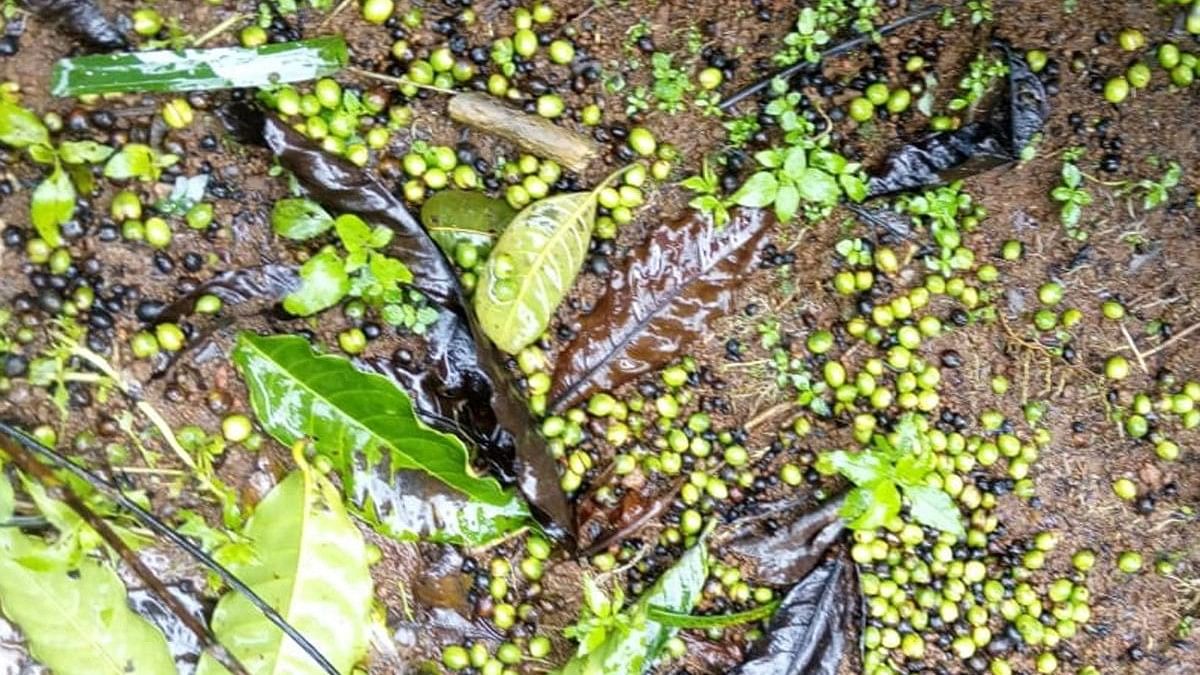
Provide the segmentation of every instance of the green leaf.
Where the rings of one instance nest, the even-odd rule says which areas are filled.
[[[353,214],[345,214],[338,217],[334,222],[334,226],[341,243],[348,253],[358,252],[368,248],[372,237],[371,227],[359,217]]]
[[[498,506],[508,506],[513,498],[494,479],[475,475],[468,466],[468,451],[459,438],[433,430],[417,419],[408,396],[386,377],[356,370],[348,360],[339,357],[315,354],[303,338],[292,336],[262,337],[245,332],[239,334],[233,358],[247,384],[253,409],[267,432],[287,446],[302,438],[312,439],[318,452],[327,457],[349,483],[353,482],[356,457],[373,466],[385,461],[389,470],[411,469],[423,471],[471,499]]]
[[[662,607],[650,606],[647,614],[649,618],[671,628],[698,629],[721,628],[763,620],[770,617],[779,606],[781,602],[777,599],[749,610],[719,615],[698,615],[676,612]]]
[[[800,146],[792,146],[786,153],[783,164],[783,173],[793,180],[800,180],[803,171],[807,165],[807,150]]]
[[[109,159],[104,168],[104,175],[109,178],[121,180],[135,178],[148,182],[156,180],[161,172],[157,164],[157,153],[148,145],[137,143],[128,143]]]
[[[33,657],[57,675],[155,675],[177,672],[164,636],[151,624],[129,609],[126,590],[113,568],[86,557],[73,566],[52,547],[10,528],[0,528],[0,604],[6,617],[20,628],[26,639]]]
[[[309,316],[335,305],[343,299],[350,290],[350,281],[344,263],[335,251],[327,248],[308,259],[300,269],[301,286],[284,298],[283,307],[289,313],[295,316]]]
[[[60,226],[70,221],[74,214],[76,193],[70,178],[61,167],[56,166],[53,172],[37,186],[32,195],[31,210],[31,219],[40,237],[51,247],[57,247],[62,245]]]
[[[284,83],[311,80],[334,74],[346,64],[349,52],[342,37],[322,37],[306,40],[265,45],[254,48],[226,48],[149,51],[93,55],[61,60],[55,64],[51,77],[51,93],[55,96],[73,96],[125,92],[178,92],[247,87],[273,87]]]
[[[92,141],[65,141],[58,146],[59,158],[64,162],[70,164],[97,164],[104,161],[110,157],[114,151],[112,147]]]
[[[36,144],[28,147],[27,151],[31,159],[36,162],[41,164],[52,165],[56,163],[57,154],[53,148],[47,145]]]
[[[810,167],[805,169],[797,183],[801,197],[804,201],[829,206],[836,205],[841,194],[838,184],[833,176],[822,170]]]
[[[865,486],[886,477],[887,468],[882,460],[876,453],[868,452],[849,453],[844,451],[838,451],[828,454],[831,467],[857,486]]]
[[[677,629],[658,622],[646,616],[651,606],[685,614],[690,612],[701,594],[708,572],[707,552],[702,541],[692,548],[647,591],[641,596],[629,612],[635,618],[629,624],[617,627],[610,631],[603,642],[584,656],[576,656],[558,671],[558,675],[632,675],[649,671],[666,641],[675,635]]]
[[[927,486],[906,486],[904,493],[910,504],[910,511],[913,518],[922,524],[961,537],[965,536],[964,530],[958,508],[948,494],[939,488]]]
[[[769,149],[756,152],[754,156],[756,161],[765,168],[779,168],[781,164],[781,154],[778,150]]]
[[[873,530],[884,525],[888,520],[899,513],[901,505],[901,497],[896,485],[890,480],[884,479],[860,488],[861,496],[854,506],[863,508],[849,524],[852,529],[861,530]]]
[[[905,486],[921,485],[926,475],[936,467],[936,460],[932,452],[921,452],[900,457],[895,464],[894,471],[897,482]]]
[[[517,212],[504,200],[490,197],[477,191],[457,190],[446,190],[437,193],[425,201],[421,209],[420,218],[426,230],[447,256],[453,255],[458,244],[466,243],[479,247],[490,246],[500,232],[513,220]]]
[[[0,462],[0,524],[13,516],[15,500],[13,489],[7,475],[2,472],[3,465]]]
[[[342,506],[336,488],[304,466],[275,487],[258,506],[243,533],[252,543],[256,559],[231,570],[324,655],[339,672],[348,674],[367,652],[373,587],[364,539]],[[219,601],[212,617],[212,628],[217,637],[246,668],[250,675],[323,675],[324,670],[287,637],[240,593],[229,592]],[[201,660],[196,675],[212,675],[228,672],[206,653]]]
[[[842,174],[838,176],[838,180],[843,190],[849,199],[857,203],[864,201],[867,197],[867,188],[866,184],[859,176],[852,174]]]
[[[23,148],[36,145],[50,146],[49,132],[38,116],[26,109],[6,100],[0,100],[0,142],[15,148]]]
[[[780,222],[786,223],[791,221],[795,216],[800,204],[800,197],[799,192],[794,185],[789,184],[780,186],[777,193],[774,204],[776,215]]]
[[[1070,163],[1064,163],[1061,172],[1063,184],[1070,188],[1076,188],[1082,183],[1082,175],[1077,165]]]
[[[286,238],[300,241],[310,239],[327,231],[334,223],[333,219],[317,202],[304,198],[286,198],[276,202],[273,207],[271,217],[272,228],[275,233]]]
[[[557,195],[534,203],[519,212],[498,240],[479,277],[474,297],[474,307],[484,333],[502,350],[513,355],[538,339],[545,330],[558,306],[571,287],[585,259],[594,224],[597,204],[597,191]]]
[[[369,268],[378,283],[388,289],[392,288],[399,284],[406,284],[412,282],[413,274],[405,264],[399,260],[380,254],[371,254],[369,261]]]
[[[1073,227],[1079,222],[1082,213],[1082,209],[1077,203],[1070,201],[1063,205],[1061,211],[1061,219],[1064,225],[1068,227]]]
[[[762,208],[774,202],[778,189],[778,181],[773,173],[766,171],[761,171],[752,175],[730,198],[731,202],[744,206]]]

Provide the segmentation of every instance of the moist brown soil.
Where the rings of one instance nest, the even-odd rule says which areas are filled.
[[[1096,550],[1097,570],[1088,577],[1094,620],[1059,652],[1067,671],[1092,663],[1106,673],[1200,673],[1195,641],[1179,633],[1180,620],[1200,604],[1200,552],[1193,510],[1200,495],[1197,432],[1171,432],[1184,451],[1178,462],[1159,461],[1150,443],[1128,439],[1108,416],[1112,405],[1127,405],[1134,392],[1155,390],[1154,378],[1167,370],[1181,381],[1200,379],[1199,332],[1147,357],[1115,391],[1101,374],[1104,359],[1134,343],[1145,353],[1194,323],[1200,306],[1200,227],[1194,202],[1200,153],[1196,132],[1200,90],[1168,87],[1158,71],[1152,86],[1115,108],[1093,90],[1092,79],[1119,72],[1129,57],[1114,44],[1098,44],[1097,32],[1137,26],[1154,42],[1169,35],[1173,21],[1149,2],[1091,2],[1066,16],[1058,2],[997,2],[993,31],[1023,49],[1043,48],[1061,65],[1061,84],[1036,159],[971,177],[965,187],[990,213],[967,241],[980,258],[994,259],[1003,275],[995,322],[978,322],[921,346],[930,361],[951,348],[964,357],[960,368],[944,368],[943,406],[973,419],[992,408],[1019,420],[1026,401],[1044,400],[1053,441],[1035,466],[1036,500],[1000,497],[1001,543],[1052,528],[1063,537],[1040,580],[1067,575],[1073,550]],[[178,224],[168,255],[153,257],[143,245],[97,238],[114,189],[103,180],[71,250],[75,260],[99,259],[106,290],[120,284],[135,287],[140,298],[169,301],[219,271],[270,262],[296,262],[297,251],[269,234],[269,205],[287,191],[283,181],[268,177],[269,160],[226,139],[212,111],[228,94],[193,95],[198,120],[189,131],[164,133],[155,97],[125,96],[88,107],[46,95],[50,63],[79,49],[49,27],[29,17],[16,55],[0,59],[0,75],[20,84],[26,107],[91,120],[80,136],[107,141],[148,140],[181,154],[184,175],[211,169],[219,231],[201,235]],[[747,270],[739,312],[716,324],[690,353],[721,380],[696,392],[728,402],[714,425],[728,428],[754,420],[749,448],[764,449],[795,414],[770,375],[754,326],[771,317],[799,344],[809,330],[852,317],[855,306],[828,288],[836,266],[833,245],[847,233],[874,236],[840,211],[825,222],[777,227],[771,241],[797,258],[782,268]],[[755,60],[773,53],[796,14],[792,3],[764,1],[773,18],[762,22],[748,3],[698,2],[552,3],[560,17],[576,17],[577,43],[605,66],[631,56],[624,37],[639,19],[648,20],[656,48],[690,60],[684,47],[687,28],[714,22],[703,42],[737,55],[740,66],[725,92],[759,77]],[[501,638],[464,600],[469,577],[461,576],[462,554],[447,547],[393,543],[371,535],[385,555],[373,571],[395,644],[375,649],[371,673],[405,672],[416,655],[432,656],[443,643]],[[176,428],[189,423],[216,430],[224,412],[248,408],[240,381],[227,356],[235,329],[311,330],[328,345],[351,323],[335,310],[310,323],[265,314],[211,327],[204,343],[170,366],[164,379],[151,378],[165,363],[134,360],[127,351],[128,337],[141,328],[132,302],[116,310],[110,361],[129,378],[143,383],[145,395]],[[1110,187],[1093,186],[1096,203],[1085,211],[1086,245],[1065,237],[1048,192],[1057,183],[1061,151],[1077,144],[1089,148],[1082,169],[1109,182],[1159,176],[1148,158],[1174,159],[1185,171],[1169,206],[1146,214]],[[0,416],[27,424],[62,424],[61,439],[88,429],[110,429],[115,405],[79,392],[64,420],[43,391],[17,379],[0,401]],[[555,325],[569,325],[590,306],[612,265],[649,231],[672,221],[686,208],[683,190],[664,184],[620,235],[611,265],[589,265]],[[961,21],[950,30],[919,24],[883,41],[891,82],[906,81],[897,56],[913,38],[945,40],[936,63],[942,102],[987,34]],[[724,132],[713,119],[691,113],[645,115],[643,123],[680,150],[684,176],[724,143]],[[539,611],[540,632],[554,636],[578,614],[580,564],[560,558],[548,571]],[[1069,363],[1057,350],[1062,345],[1031,331],[1037,286],[1052,279],[1064,284],[1066,305],[1081,309],[1084,321],[1071,331]],[[383,70],[389,43],[385,29],[365,25],[352,7],[331,22],[305,15],[304,34],[346,33],[359,66]],[[218,473],[256,502],[289,465],[286,451],[273,447],[257,455],[231,451]],[[844,121],[837,126],[837,146],[872,163],[898,141],[920,132],[925,118],[912,115],[856,131]],[[444,102],[434,95],[415,102],[416,123],[394,141],[397,156],[416,138],[451,144],[463,137],[489,148],[487,139],[454,128],[444,120]],[[3,224],[27,226],[28,193],[39,174],[9,150],[2,170],[18,190],[0,199]],[[195,491],[172,495],[166,475],[131,474],[128,479],[145,492],[165,519],[183,508],[207,509]],[[32,292],[33,268],[20,250],[0,249],[0,307]],[[717,645],[690,634],[689,672],[723,672],[741,656],[737,635]],[[595,84],[584,94],[572,94],[566,70],[539,61],[535,72],[552,72],[571,109],[597,99],[611,122],[622,119],[623,97]],[[198,35],[228,15],[232,7],[212,8],[207,3],[162,1],[156,7]],[[845,430],[820,428],[803,442],[761,467],[765,472],[848,442]],[[512,25],[500,3],[484,0],[469,36],[472,45],[486,45]],[[1127,549],[1176,563],[1174,575],[1116,573],[1115,557]],[[1112,496],[1111,481],[1130,476],[1155,502],[1145,514]],[[1100,315],[1100,302],[1113,296],[1124,300],[1130,337]],[[1102,173],[1100,120],[1107,124],[1106,139],[1120,139],[1120,167]],[[410,339],[384,331],[363,356],[384,358]],[[998,262],[1001,243],[1014,237],[1026,243],[1026,256],[1018,263]],[[827,74],[853,73],[867,61],[857,53],[825,65]],[[207,257],[202,270],[187,273],[180,262],[188,251]],[[581,179],[588,185],[619,164],[612,156]],[[995,374],[1012,381],[1010,392],[997,398],[988,385]],[[930,659],[929,667],[967,673],[962,661]],[[726,358],[726,343],[734,338],[746,346],[739,362]],[[409,39],[417,47],[439,43],[427,29]],[[653,523],[636,536],[650,543],[665,523]],[[648,65],[628,75],[631,85],[646,84]],[[0,631],[0,666],[14,641]],[[31,324],[49,320],[33,309],[21,317]],[[520,553],[510,544],[477,556]],[[1153,320],[1169,328],[1151,336],[1143,330]],[[447,15],[444,5],[425,6],[428,17]],[[126,15],[134,2],[107,3]],[[145,188],[160,195],[170,190],[166,182]],[[556,639],[556,657],[564,657],[569,645]],[[1068,120],[1073,113],[1084,121],[1079,131]],[[900,241],[901,260],[915,251]],[[210,44],[230,44],[228,34]]]

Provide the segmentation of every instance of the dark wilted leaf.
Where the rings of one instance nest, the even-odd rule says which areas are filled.
[[[325,152],[284,123],[244,103],[224,110],[223,119],[231,131],[245,141],[266,144],[315,201],[334,213],[358,215],[367,222],[391,228],[395,234],[386,252],[404,263],[414,275],[413,286],[441,309],[441,317],[428,333],[428,350],[423,363],[393,370],[394,377],[409,390],[418,409],[439,428],[456,432],[473,443],[501,480],[515,483],[552,533],[574,535],[574,513],[560,486],[556,464],[504,364],[504,356],[483,336],[472,313],[468,311],[455,272],[434,241],[394,195],[363,170]]]
[[[743,568],[747,577],[757,583],[783,586],[796,583],[812,570],[841,535],[846,527],[839,514],[843,499],[837,498],[825,503],[815,510],[805,513],[801,510],[805,505],[802,500],[789,500],[760,515],[736,521],[730,534],[723,537],[722,547],[745,561]]]
[[[649,481],[639,488],[628,488],[614,507],[595,497],[596,492],[590,493],[577,503],[577,534],[582,555],[587,555],[606,549],[613,543],[620,542],[633,535],[644,526],[659,517],[670,505],[682,484],[682,480],[665,489]],[[608,486],[600,486],[597,490],[604,489]]]
[[[845,652],[851,622],[859,597],[854,582],[854,565],[841,556],[818,566],[788,592],[770,623],[767,636],[755,648],[747,660],[730,675],[837,675]]]
[[[55,22],[72,34],[77,36],[94,48],[109,50],[124,48],[127,44],[126,39],[111,21],[106,17],[93,0],[24,0],[24,6],[42,19]]]
[[[761,209],[740,209],[733,212],[730,222],[720,229],[705,215],[691,211],[680,221],[659,227],[644,244],[635,250],[596,305],[571,344],[559,356],[551,394],[552,408],[559,411],[575,404],[597,388],[610,389],[661,366],[680,355],[689,343],[711,330],[712,321],[730,311],[736,289],[742,284],[773,217]]]
[[[931,134],[918,141],[903,146],[889,155],[881,172],[868,180],[867,192],[870,197],[951,182],[1016,160],[1042,127],[1048,114],[1047,95],[1044,87],[1023,58],[1003,43],[993,42],[994,47],[1005,53],[1009,67],[1008,85],[1004,94],[984,119],[967,123],[959,129]]]
[[[164,321],[174,321],[192,312],[197,299],[205,295],[214,295],[223,302],[222,314],[245,315],[260,312],[277,303],[300,285],[300,279],[297,267],[277,264],[267,264],[223,272],[204,282],[191,292],[175,301],[161,312],[157,318]]]

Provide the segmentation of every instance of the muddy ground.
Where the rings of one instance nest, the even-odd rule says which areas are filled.
[[[1195,323],[1200,305],[1200,217],[1193,199],[1200,181],[1200,88],[1178,90],[1159,79],[1118,107],[1105,103],[1093,82],[1120,70],[1129,57],[1111,41],[1122,27],[1138,27],[1154,42],[1170,34],[1173,19],[1149,2],[1089,2],[1067,15],[1059,2],[998,2],[994,23],[975,30],[964,20],[944,31],[925,21],[880,44],[892,81],[905,81],[897,55],[943,39],[936,65],[944,94],[992,31],[1022,49],[1043,48],[1061,68],[1060,84],[1036,159],[971,177],[965,187],[991,214],[967,240],[979,257],[996,258],[1004,240],[1022,239],[1027,253],[1019,263],[1000,263],[1004,289],[995,300],[996,321],[979,321],[921,347],[930,360],[951,349],[963,356],[961,366],[944,370],[943,407],[973,418],[992,408],[1018,420],[1027,401],[1044,401],[1052,442],[1036,465],[1036,499],[1002,496],[998,513],[1007,538],[1016,540],[1049,528],[1063,535],[1045,578],[1067,573],[1072,550],[1096,550],[1098,570],[1089,577],[1094,620],[1060,651],[1067,671],[1093,663],[1105,673],[1200,673],[1200,654],[1180,623],[1200,611],[1200,533],[1194,513],[1200,494],[1197,431],[1171,433],[1183,452],[1175,463],[1159,460],[1150,442],[1128,439],[1109,415],[1138,391],[1156,391],[1155,378],[1169,371],[1181,381],[1200,379],[1200,332],[1170,343],[1146,358],[1115,391],[1103,377],[1103,360],[1113,353],[1149,352]],[[41,21],[26,19],[16,55],[0,57],[0,74],[21,86],[26,107],[87,119],[80,135],[105,140],[148,139],[182,151],[181,172],[211,171],[210,193],[222,227],[213,236],[178,227],[169,255],[99,236],[113,189],[103,182],[69,247],[76,260],[99,260],[107,295],[120,283],[138,290],[114,315],[108,356],[127,377],[145,384],[146,395],[175,428],[192,422],[214,430],[226,411],[248,409],[242,384],[226,357],[234,328],[264,328],[283,333],[309,328],[330,345],[348,321],[334,310],[309,324],[272,315],[241,319],[237,326],[215,326],[211,348],[196,350],[157,381],[151,371],[166,364],[132,360],[125,345],[141,324],[135,315],[138,298],[169,301],[219,271],[274,261],[294,262],[297,253],[270,235],[267,218],[272,201],[286,193],[284,182],[268,177],[268,158],[227,140],[212,110],[227,94],[194,95],[198,119],[189,132],[164,134],[154,97],[122,96],[92,107],[50,98],[45,91],[51,61],[80,50]],[[874,236],[843,210],[825,222],[777,227],[771,242],[796,258],[784,267],[747,270],[738,312],[710,328],[708,338],[689,352],[723,383],[698,390],[728,403],[714,425],[727,428],[755,419],[750,448],[765,448],[794,415],[767,369],[755,325],[769,317],[800,341],[810,329],[850,318],[855,306],[828,287],[837,266],[832,246],[848,232]],[[656,48],[684,54],[686,28],[711,24],[703,40],[739,58],[731,90],[760,76],[755,61],[774,52],[797,12],[790,2],[634,2],[623,3],[553,2],[560,18],[577,16],[578,44],[604,63],[628,58],[623,38],[638,19],[648,18]],[[399,545],[374,537],[386,554],[375,570],[379,597],[387,604],[398,653],[377,652],[371,672],[397,672],[410,652],[434,653],[434,641],[497,637],[484,622],[463,623],[473,610],[466,604],[409,622],[400,611],[402,587],[430,606],[462,595],[459,554],[433,546]],[[1145,214],[1113,188],[1095,186],[1096,203],[1085,211],[1086,244],[1066,237],[1048,192],[1057,184],[1061,151],[1075,145],[1088,147],[1081,169],[1108,182],[1158,176],[1147,158],[1174,159],[1185,174],[1166,207]],[[79,391],[63,421],[44,391],[16,379],[0,401],[0,416],[27,424],[64,422],[63,439],[86,429],[112,430],[111,405]],[[725,133],[714,120],[689,112],[673,117],[651,112],[643,123],[681,150],[680,178],[695,171],[702,156],[720,149]],[[1084,312],[1064,359],[1061,343],[1034,333],[1029,319],[1038,286],[1051,279],[1063,284],[1066,304]],[[385,29],[365,25],[351,8],[325,27],[321,17],[305,15],[304,34],[345,31],[358,66],[381,70],[389,47]],[[218,471],[253,504],[286,467],[287,452],[274,446],[263,454],[230,453]],[[863,130],[839,122],[837,146],[871,164],[889,147],[924,130],[926,119],[912,115]],[[683,190],[664,184],[619,236],[615,256],[686,209]],[[543,633],[570,623],[577,614],[579,565],[564,561],[548,575]],[[414,128],[394,141],[398,155],[413,138],[487,141],[452,128],[444,119],[443,102],[433,95],[417,102]],[[26,227],[27,195],[37,173],[10,153],[4,169],[11,187],[0,198],[0,218],[6,226]],[[162,2],[155,6],[197,34],[251,3]],[[0,306],[32,293],[33,268],[19,249],[0,248]],[[129,473],[128,481],[147,492],[160,516],[202,506],[195,494],[170,495],[165,477]],[[589,306],[610,265],[588,265],[557,321],[568,325]],[[466,35],[482,46],[511,25],[502,3],[485,0],[475,6],[481,19]],[[773,460],[774,467],[844,443],[845,432],[824,428]],[[1173,574],[1115,572],[1115,558],[1126,549],[1175,563]],[[723,672],[730,663],[697,636],[687,672]],[[596,84],[580,95],[560,86],[569,107],[596,99],[619,121],[623,101]],[[1110,486],[1120,476],[1134,477],[1148,500],[1135,505],[1116,500]],[[1100,303],[1117,296],[1129,309],[1128,336],[1100,315]],[[365,358],[386,357],[412,339],[387,332],[369,345]],[[868,60],[860,53],[825,64],[829,77],[854,72]],[[0,673],[24,672],[8,658],[18,641],[0,631]],[[1013,384],[1006,396],[991,393],[992,376],[1005,374]],[[448,573],[438,583],[420,583],[413,574],[434,569]],[[967,673],[962,661],[930,661],[930,668]],[[726,358],[730,339],[746,345],[740,362]],[[410,38],[413,45],[436,44],[438,37],[427,30]],[[186,252],[205,257],[198,270],[183,269]],[[1120,156],[1114,172],[1098,167],[1106,153]],[[439,3],[427,4],[430,18],[452,13]],[[127,14],[136,3],[110,2],[109,10]],[[582,182],[596,181],[612,167],[597,167]],[[661,524],[652,524],[638,536],[651,542]],[[32,322],[48,320],[35,308]]]

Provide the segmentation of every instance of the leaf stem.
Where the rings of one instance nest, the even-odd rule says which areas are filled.
[[[197,48],[228,29],[233,25],[247,17],[247,15],[240,13],[235,13],[219,23],[211,29],[199,37],[194,40],[192,46]]]
[[[346,67],[345,71],[370,79],[386,82],[400,86],[411,85],[419,89],[427,90],[452,96],[459,94],[456,90],[418,83],[407,78],[390,76],[355,67]]]

